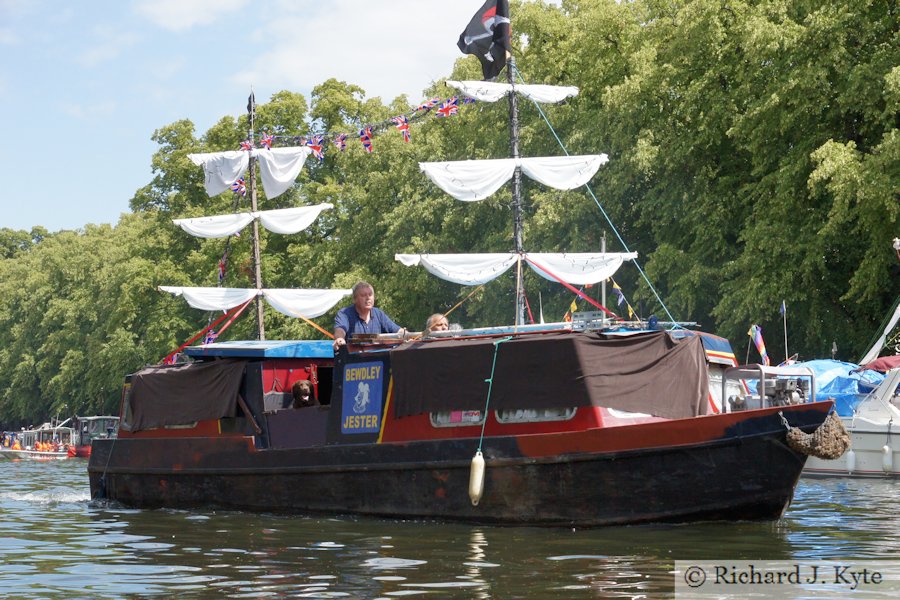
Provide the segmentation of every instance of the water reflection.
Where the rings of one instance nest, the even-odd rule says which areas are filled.
[[[595,530],[508,528],[350,518],[319,518],[212,511],[140,511],[89,502],[84,461],[73,460],[56,463],[0,463],[0,472],[7,483],[0,491],[0,595],[103,597],[143,596],[232,597],[392,598],[410,596],[453,598],[626,598],[672,596],[674,560],[747,559],[764,560],[878,558],[896,555],[900,549],[900,530],[893,506],[900,484],[889,481],[803,480],[786,518],[776,523],[715,523],[608,528]]]

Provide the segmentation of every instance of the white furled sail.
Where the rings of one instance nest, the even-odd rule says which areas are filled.
[[[353,292],[349,289],[263,289],[262,294],[271,306],[285,315],[296,318],[302,317],[313,318],[323,315],[344,298]]]
[[[444,162],[425,162],[419,163],[421,170],[439,187],[457,200],[468,201],[483,200],[495,192],[512,177],[516,164],[515,159],[495,159],[491,160],[475,160]]]
[[[527,98],[540,103],[556,103],[577,95],[579,91],[576,86],[556,86],[540,84],[513,84],[485,81],[461,81],[447,80],[447,85],[458,90],[465,95],[480,101],[489,102],[495,102],[503,98],[513,90]]]
[[[303,230],[310,226],[322,211],[333,208],[332,204],[325,203],[317,205],[265,211],[249,212],[208,217],[190,218],[172,220],[176,224],[192,236],[206,238],[220,238],[235,234],[242,229],[255,218],[259,218],[262,225],[267,229],[275,233],[284,234],[293,234]]]
[[[608,156],[604,154],[594,155],[458,161],[440,162],[420,162],[420,169],[441,189],[458,200],[467,201],[483,200],[492,194],[511,178],[516,166],[520,166],[525,175],[550,187],[562,190],[571,190],[587,183],[593,176],[602,164],[608,163]]]
[[[574,285],[583,285],[599,283],[611,277],[621,266],[625,260],[633,260],[638,257],[636,252],[628,253],[529,253],[525,255],[526,260],[535,272],[547,279],[553,281],[558,281],[551,273],[567,283]]]
[[[204,238],[220,238],[235,234],[252,221],[254,217],[254,213],[245,212],[241,213],[206,217],[178,219],[172,221],[192,236]]]
[[[204,185],[208,196],[215,196],[225,191],[248,169],[250,154],[245,151],[225,151],[223,152],[188,154],[188,158],[196,165],[203,167],[205,175]]]
[[[574,285],[582,285],[598,283],[612,276],[626,260],[634,260],[638,253],[524,253],[523,257],[536,273],[549,280],[557,282],[557,277],[564,282]],[[516,261],[517,253],[489,253],[485,254],[396,254],[395,259],[406,266],[423,266],[432,274],[442,279],[464,285],[477,285],[485,283],[497,277],[509,269]]]
[[[508,270],[510,266],[516,262],[516,253],[489,253],[487,254],[396,254],[395,259],[406,266],[421,266],[434,275],[442,279],[464,285],[479,285],[492,280]]]
[[[352,293],[349,289],[266,289],[261,290],[242,288],[193,287],[159,286],[159,290],[185,297],[190,306],[203,310],[228,310],[244,303],[259,295],[263,295],[273,308],[291,317],[315,318],[327,312],[346,296]]]
[[[305,160],[312,151],[308,146],[298,147],[274,148],[262,150],[253,150],[260,163],[260,173],[263,185],[267,198],[271,199],[280,195],[290,187],[302,169]]]
[[[329,203],[323,203],[318,205],[265,211],[254,213],[260,220],[261,224],[270,231],[281,234],[293,234],[304,230],[312,224],[322,211],[334,207]]]
[[[159,290],[171,293],[177,296],[183,296],[190,306],[203,310],[229,310],[250,300],[258,295],[258,290],[254,289],[215,287],[195,287],[159,286]]]
[[[608,162],[608,156],[604,154],[594,155],[547,157],[520,158],[523,173],[529,177],[551,188],[562,190],[570,190],[580,187],[588,182],[602,165]]]
[[[292,184],[301,171],[304,162],[311,152],[311,148],[303,146],[265,149],[253,149],[249,151],[231,151],[208,153],[189,154],[188,158],[195,164],[204,168],[206,193],[210,196],[218,195],[226,190],[248,169],[250,156],[258,158],[260,166],[260,175],[267,198],[274,198],[285,192]]]

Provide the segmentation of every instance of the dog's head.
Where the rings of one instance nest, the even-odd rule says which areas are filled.
[[[313,386],[309,380],[298,380],[292,385],[293,407],[296,408],[315,405],[316,401]]]

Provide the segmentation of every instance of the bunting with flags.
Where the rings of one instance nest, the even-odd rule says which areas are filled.
[[[442,103],[436,112],[436,117],[447,117],[458,114],[458,96],[453,96],[453,97]]]
[[[324,162],[324,137],[321,135],[315,135],[306,141],[306,145],[311,149],[312,153],[320,162]]]
[[[204,338],[203,344],[209,344],[214,343],[218,335],[216,331],[212,329],[210,329]]]
[[[617,298],[616,302],[617,306],[621,306],[625,302],[625,298],[623,293],[619,285],[613,280],[612,292]]]
[[[751,338],[765,366],[769,366],[771,364],[762,335],[762,328],[754,323],[748,331],[748,334]]]
[[[433,97],[420,104],[408,113],[389,118],[384,121],[363,126],[357,131],[366,153],[374,152],[373,141],[376,132],[392,126],[401,132],[405,142],[411,142],[411,126],[414,121],[422,118],[432,111],[437,118],[445,118],[459,114],[460,106],[475,102],[475,99],[456,95],[448,98]],[[324,161],[326,140],[330,140],[339,151],[346,150],[346,140],[352,134],[324,131],[311,136],[279,135],[264,133],[256,143],[248,138],[240,142],[240,150],[250,151],[257,147],[270,149],[280,142],[289,145],[308,146],[319,161]]]
[[[392,117],[391,121],[395,123],[397,129],[401,132],[403,136],[404,142],[410,142],[410,128],[408,118],[403,115]]]
[[[366,127],[360,130],[359,134],[361,142],[367,153],[371,153],[374,151],[372,143],[372,127]]]
[[[242,196],[246,196],[246,186],[244,178],[238,178],[235,182],[231,184],[230,188],[233,192]]]
[[[575,300],[574,298],[570,305],[569,309],[565,314],[563,318],[564,322],[571,322],[574,314],[577,310],[577,295]]]
[[[431,109],[441,103],[442,99],[438,97],[436,97],[428,100],[418,106],[416,110],[419,111]]]
[[[225,253],[219,260],[217,266],[217,273],[219,285],[223,283],[226,275],[227,253],[227,249]]]

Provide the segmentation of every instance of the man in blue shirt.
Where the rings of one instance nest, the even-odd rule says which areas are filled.
[[[340,310],[335,316],[334,335],[334,351],[346,344],[346,338],[353,333],[367,333],[371,334],[392,333],[405,333],[406,330],[395,323],[382,311],[374,306],[375,300],[374,288],[367,282],[361,280],[352,287],[353,304]]]

